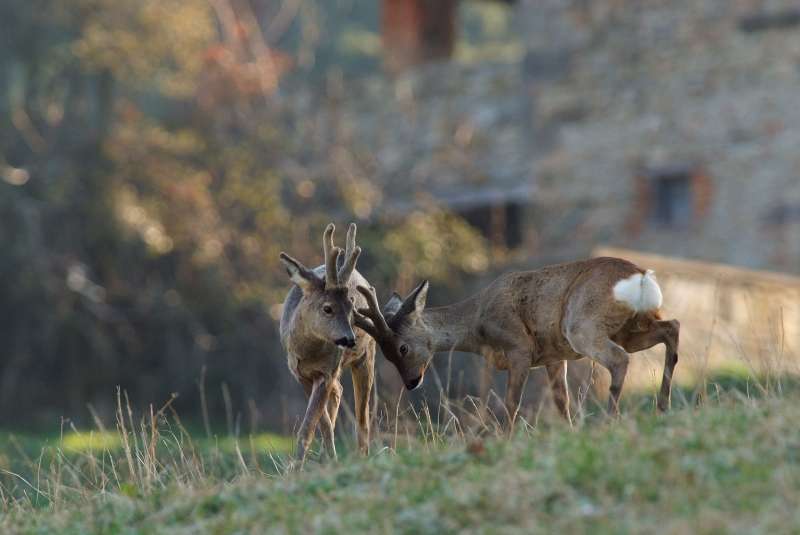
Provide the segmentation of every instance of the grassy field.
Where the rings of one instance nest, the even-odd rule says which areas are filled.
[[[546,417],[535,425],[525,425],[508,441],[486,426],[468,426],[465,418],[447,417],[438,428],[425,413],[416,415],[418,432],[399,438],[388,425],[367,460],[346,453],[338,463],[310,461],[303,471],[292,470],[287,457],[278,452],[288,444],[278,437],[195,441],[166,419],[141,419],[133,433],[131,423],[107,434],[62,436],[33,456],[34,440],[4,443],[0,466],[3,470],[1,533],[305,533],[309,532],[442,533],[454,532],[675,533],[796,533],[800,527],[800,397],[794,392],[754,394],[732,387],[693,405],[686,405],[660,417],[643,404],[630,404],[619,421],[598,415],[583,417],[573,429]],[[6,468],[27,457],[19,471]]]

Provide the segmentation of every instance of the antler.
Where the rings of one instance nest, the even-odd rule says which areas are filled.
[[[334,223],[329,223],[324,232],[323,239],[324,260],[326,270],[325,281],[326,287],[331,288],[337,287],[339,283],[336,266],[338,258],[342,251],[339,247],[334,246],[333,239],[333,235],[335,228]]]
[[[345,258],[345,263],[339,271],[338,276],[339,285],[344,286],[347,284],[355,268],[359,256],[361,252],[361,248],[356,245],[356,234],[357,228],[355,224],[351,223],[348,229],[346,241]]]
[[[374,287],[365,287],[360,285],[356,288],[365,298],[367,302],[367,308],[358,309],[355,316],[356,325],[364,330],[374,338],[378,339],[392,335],[393,332],[387,323],[380,309],[377,298],[376,292]]]

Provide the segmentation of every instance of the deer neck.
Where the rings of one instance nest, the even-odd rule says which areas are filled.
[[[431,329],[433,352],[443,352],[456,351],[475,352],[475,342],[473,334],[473,327],[478,308],[477,297],[473,297],[451,305],[426,309],[423,313],[423,321]]]
[[[307,355],[326,354],[331,348],[335,347],[332,343],[318,336],[308,325],[303,318],[303,312],[300,308],[294,311],[294,315],[289,323],[285,328],[282,326],[282,335],[286,349],[296,354],[303,355]]]

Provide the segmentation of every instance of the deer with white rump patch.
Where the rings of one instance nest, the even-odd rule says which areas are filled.
[[[565,419],[570,420],[569,398],[566,381],[567,361],[587,357],[607,368],[612,378],[608,405],[610,414],[618,414],[620,395],[629,362],[629,353],[640,351],[661,343],[666,347],[665,366],[656,405],[660,411],[668,410],[673,372],[678,359],[679,324],[677,320],[661,321],[659,312],[662,302],[661,291],[652,271],[642,269],[630,262],[616,258],[598,258],[546,267],[534,271],[507,273],[473,296],[453,305],[426,309],[428,282],[424,281],[404,300],[395,293],[380,311],[374,288],[357,287],[370,304],[356,315],[356,324],[375,338],[386,358],[395,365],[409,390],[419,386],[435,353],[455,350],[481,354],[494,368],[509,371],[505,403],[510,425],[516,417],[524,384],[531,368],[546,366],[556,406]]]
[[[286,350],[290,371],[302,385],[308,398],[308,406],[298,433],[297,458],[303,462],[319,422],[328,455],[335,459],[334,431],[342,393],[340,378],[343,367],[349,367],[352,374],[359,450],[363,453],[368,453],[369,435],[369,401],[374,379],[375,342],[361,330],[354,330],[352,325],[354,306],[367,306],[366,300],[355,289],[357,285],[368,285],[367,280],[354,269],[362,248],[355,245],[356,226],[352,223],[348,230],[343,264],[337,267],[337,261],[342,251],[333,244],[334,224],[329,224],[323,235],[324,264],[312,270],[285,253],[279,255],[294,285],[284,302],[280,328],[281,342]]]

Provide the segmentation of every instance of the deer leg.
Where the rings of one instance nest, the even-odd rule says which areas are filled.
[[[611,378],[608,407],[609,413],[615,416],[619,415],[619,400],[627,371],[629,356],[621,346],[614,342],[603,333],[598,333],[591,323],[582,325],[580,323],[567,328],[567,339],[574,351],[591,359],[601,364],[610,372]]]
[[[665,361],[661,385],[657,399],[657,410],[664,412],[669,409],[671,393],[671,383],[675,367],[678,361],[678,354],[680,323],[676,320],[654,322],[652,328],[645,332],[639,333],[633,333],[621,344],[627,352],[632,353],[644,350],[660,343],[665,344]]]
[[[591,357],[609,370],[611,377],[611,382],[609,391],[608,412],[615,416],[619,416],[619,401],[629,362],[629,355],[618,345],[609,339],[607,339],[603,342],[598,344],[590,357]]]
[[[343,391],[342,384],[338,381],[336,381],[331,392],[331,395],[327,406],[327,410],[332,427],[335,428],[336,424]]]
[[[531,359],[528,353],[517,352],[508,354],[508,358],[510,365],[508,372],[507,388],[505,399],[505,406],[507,414],[507,428],[509,433],[512,433],[515,421],[518,413],[522,395],[523,388],[529,375]]]
[[[567,361],[562,361],[557,363],[548,365],[546,367],[554,402],[561,416],[571,425],[571,421],[569,401],[569,394],[567,386]]]
[[[301,466],[304,462],[308,448],[312,442],[315,430],[326,409],[329,387],[325,379],[319,378],[313,382],[305,415],[298,434],[297,457],[300,462]]]
[[[669,325],[666,329],[664,340],[665,346],[665,362],[661,385],[657,400],[657,406],[660,411],[664,412],[668,410],[670,406],[671,392],[671,385],[674,369],[678,361],[678,354],[680,323],[676,320],[667,321]]]
[[[367,455],[369,451],[370,427],[370,397],[372,393],[374,380],[374,367],[375,345],[371,344],[358,364],[354,365],[351,369],[353,381],[356,419],[359,450],[363,455]]]
[[[333,380],[325,409],[321,416],[321,428],[325,446],[328,457],[336,461],[337,457],[335,446],[335,428],[342,392],[342,388],[341,383],[337,380]]]
[[[334,435],[334,427],[329,414],[327,406],[321,415],[320,422],[320,429],[326,454],[329,459],[336,460],[337,456],[335,448]]]

